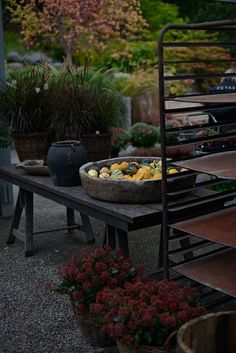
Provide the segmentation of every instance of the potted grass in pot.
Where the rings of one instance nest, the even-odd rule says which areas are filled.
[[[121,93],[116,89],[115,80],[111,71],[98,71],[84,67],[79,68],[67,65],[64,69],[64,73],[61,77],[59,88],[61,99],[58,99],[57,111],[55,125],[59,137],[64,139],[81,140],[87,151],[88,161],[92,161],[109,158],[111,153],[111,132],[112,128],[120,126],[125,116],[126,110],[126,106]]]
[[[0,111],[3,117],[7,119],[12,127],[12,131],[15,142],[15,145],[20,161],[27,159],[41,159],[45,157],[50,145],[49,138],[51,133],[52,121],[54,114],[53,93],[53,84],[51,80],[51,69],[45,65],[35,67],[26,69],[11,75],[8,82],[0,81]]]

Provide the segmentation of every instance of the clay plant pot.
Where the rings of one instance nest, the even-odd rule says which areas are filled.
[[[50,147],[51,141],[50,142],[51,133],[47,132],[39,132],[41,133],[25,134],[17,134],[15,137],[15,146],[19,159],[21,162],[25,160],[34,159],[45,159],[47,155],[47,153]]]

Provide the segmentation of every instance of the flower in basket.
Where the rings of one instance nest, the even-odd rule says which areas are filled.
[[[64,264],[60,272],[62,279],[58,286],[54,290],[60,293],[69,295],[71,301],[73,306],[80,311],[88,311],[90,303],[95,303],[97,294],[102,288],[107,287],[113,289],[117,287],[123,287],[126,282],[134,282],[138,277],[142,275],[142,270],[135,268],[130,258],[124,258],[120,250],[112,250],[108,245],[103,248],[99,248],[91,253],[85,248],[78,255],[74,255],[69,263]]]
[[[131,348],[135,346],[140,345],[155,347],[164,347],[169,337],[173,336],[182,324],[195,317],[205,312],[205,309],[198,304],[198,297],[195,289],[188,287],[181,287],[177,282],[164,280],[161,281],[151,280],[145,283],[141,281],[137,281],[134,283],[126,283],[124,288],[111,289],[105,288],[97,294],[96,303],[90,305],[90,311],[96,315],[100,315],[103,319],[103,327],[104,331],[121,344]]]

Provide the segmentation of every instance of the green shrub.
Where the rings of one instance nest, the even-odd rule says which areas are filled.
[[[143,123],[136,123],[130,128],[129,133],[130,138],[129,139],[130,141],[134,147],[140,147],[149,148],[154,146],[159,140],[160,133],[159,128]]]
[[[117,79],[117,86],[124,96],[135,97],[157,90],[158,86],[157,77],[157,70],[153,69],[148,69],[150,70],[138,70],[133,73],[129,76],[124,76]]]

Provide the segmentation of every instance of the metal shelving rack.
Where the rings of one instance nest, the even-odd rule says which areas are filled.
[[[236,126],[236,112],[234,123],[226,119],[222,121],[209,121],[192,125],[186,125],[175,128],[167,128],[165,118],[166,114],[177,114],[181,113],[194,114],[198,112],[210,114],[214,111],[227,108],[236,109],[236,93],[200,94],[189,94],[179,97],[166,96],[166,83],[175,80],[201,79],[208,80],[212,78],[231,78],[236,77],[236,72],[224,73],[192,74],[191,69],[192,65],[199,63],[236,63],[236,58],[225,60],[218,57],[212,60],[189,60],[169,61],[165,59],[165,50],[171,47],[173,51],[178,47],[213,47],[236,48],[236,43],[231,42],[227,43],[210,41],[181,43],[165,41],[166,34],[172,30],[193,31],[197,30],[210,31],[236,31],[236,20],[220,21],[196,24],[178,25],[166,25],[159,34],[158,44],[160,106],[160,121],[162,164],[162,184],[163,218],[161,243],[162,255],[160,262],[166,278],[177,278],[182,279],[189,278],[210,288],[209,293],[219,293],[219,301],[226,299],[220,293],[236,298],[236,283],[234,274],[236,266],[236,235],[233,230],[236,229],[236,209],[235,205],[236,188],[221,192],[214,192],[209,190],[210,186],[224,182],[225,176],[217,175],[212,158],[208,161],[206,156],[193,156],[189,159],[180,161],[174,160],[170,163],[177,165],[188,168],[190,163],[189,176],[198,175],[197,180],[193,186],[176,191],[170,190],[170,184],[173,179],[183,177],[182,173],[167,175],[167,168],[170,162],[167,159],[167,147],[195,146],[204,142],[218,140],[236,136],[236,131],[224,131]],[[213,136],[198,136],[170,143],[168,138],[169,134],[187,133],[211,128],[217,129],[217,134]],[[166,74],[166,67],[171,64],[178,65],[185,65],[191,72],[172,76]],[[225,152],[219,162],[220,154],[215,154],[218,169],[222,169],[227,156],[230,167],[236,159],[235,152]],[[199,103],[196,106],[167,108],[167,101]],[[206,169],[200,169],[206,175],[214,176],[205,180],[199,181],[199,162],[204,163],[204,157]],[[234,179],[231,174],[229,178]]]

